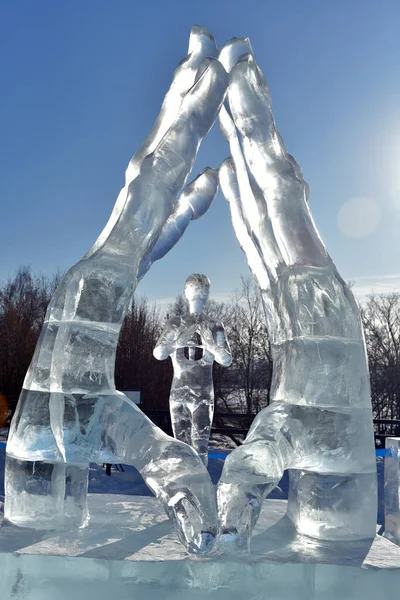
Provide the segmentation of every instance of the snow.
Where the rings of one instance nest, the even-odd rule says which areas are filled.
[[[374,600],[382,595],[393,596],[400,587],[400,548],[378,535],[373,544],[361,542],[347,543],[320,542],[298,536],[285,516],[288,481],[286,474],[273,494],[275,500],[267,499],[253,536],[251,556],[226,557],[215,551],[211,556],[201,558],[188,555],[178,539],[160,504],[151,495],[138,472],[132,467],[124,466],[124,472],[113,468],[111,478],[101,466],[92,464],[90,469],[89,498],[90,523],[88,528],[61,532],[21,529],[5,523],[0,529],[0,572],[6,574],[0,578],[0,597],[21,600],[84,600],[134,599],[159,600],[161,589],[163,600],[241,600],[246,597],[258,600],[265,597],[266,589],[271,600],[329,600],[340,598]],[[208,469],[215,484],[219,480],[226,451],[212,448]],[[383,511],[383,457],[377,459],[380,496],[378,521],[382,525]],[[5,494],[3,489],[5,444],[0,446],[0,494]]]
[[[225,556],[216,551],[208,557],[189,556],[178,540],[161,506],[155,498],[109,494],[89,494],[90,524],[88,528],[58,533],[22,529],[6,524],[0,529],[0,597],[18,600],[96,600],[127,599],[166,600],[235,600],[268,598],[272,600],[322,600],[352,599],[374,600],[382,596],[394,597],[400,586],[400,548],[378,535],[374,542],[339,543],[335,542],[319,542],[296,535],[286,515],[286,500],[267,500],[254,533],[251,555]]]
[[[123,465],[124,471],[118,471],[113,467],[111,476],[106,475],[105,467],[91,463],[89,477],[89,493],[96,494],[118,494],[138,496],[153,496],[152,492],[148,489],[139,473],[134,467]],[[214,448],[210,448],[210,457],[208,469],[211,477],[214,483],[218,483],[222,469],[225,455],[229,450]],[[378,516],[377,521],[381,528],[381,533],[384,522],[383,485],[383,457],[378,456],[377,461],[378,483]],[[277,499],[287,499],[288,489],[288,477],[286,472],[277,487],[268,498]],[[5,437],[2,443],[0,439],[0,501],[4,494],[4,483]],[[222,458],[216,458],[219,454]]]

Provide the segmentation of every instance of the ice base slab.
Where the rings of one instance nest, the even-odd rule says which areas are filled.
[[[314,539],[298,536],[286,515],[286,500],[269,500],[265,504],[254,534],[251,555],[239,556],[222,556],[216,552],[206,557],[189,556],[179,542],[161,507],[153,497],[89,494],[90,523],[87,528],[59,533],[23,529],[4,523],[0,530],[0,598],[18,600],[109,600],[114,597],[120,600],[223,600],[263,599],[274,600],[372,600],[383,596],[397,597],[400,586],[400,547],[377,535],[373,542],[318,542]]]

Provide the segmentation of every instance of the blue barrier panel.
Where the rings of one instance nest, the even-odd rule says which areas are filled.
[[[210,452],[208,455],[209,459],[225,459],[228,455],[230,453],[226,452],[222,452],[216,453]]]
[[[222,452],[216,453],[210,452],[209,455],[208,455],[210,459],[224,459],[228,456],[229,452]],[[382,457],[389,455],[391,452],[389,448],[389,450],[383,449],[379,449],[377,450],[376,451],[376,456],[379,457],[384,456]]]
[[[379,449],[377,450],[376,451],[376,456],[378,457],[382,456],[386,456],[391,455],[391,453],[390,449]]]
[[[210,452],[208,456],[209,456],[209,459],[220,459],[220,460],[224,459],[228,456],[229,452],[218,451],[216,452]],[[376,456],[379,457],[383,457],[391,454],[391,450],[389,449],[380,449],[376,450]],[[6,443],[4,442],[0,442],[0,448],[6,448]]]

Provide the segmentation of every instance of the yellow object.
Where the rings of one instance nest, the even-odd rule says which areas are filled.
[[[8,406],[7,400],[5,396],[5,395],[0,392],[0,427],[5,427],[8,414],[9,411]]]

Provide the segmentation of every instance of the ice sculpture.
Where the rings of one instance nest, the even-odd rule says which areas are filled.
[[[338,273],[318,234],[308,207],[308,187],[294,158],[287,152],[275,124],[268,87],[255,59],[248,39],[234,39],[221,50],[219,59],[231,76],[227,96],[220,114],[220,127],[230,146],[231,157],[220,168],[220,186],[229,203],[235,232],[261,290],[273,354],[272,404],[256,416],[244,444],[232,452],[226,460],[218,491],[222,542],[245,547],[260,511],[263,499],[279,481],[285,469],[290,469],[288,514],[300,533],[323,539],[374,538],[377,506],[376,485],[376,470],[368,369],[362,328],[358,308],[351,291]]]
[[[180,316],[174,316],[168,320],[153,352],[156,359],[163,360],[171,356],[174,373],[170,395],[170,409],[173,432],[175,437],[193,447],[197,451],[206,467],[208,462],[208,446],[214,409],[213,368],[214,360],[226,367],[230,366],[232,359],[229,346],[222,323],[212,319],[204,313],[209,294],[210,280],[203,274],[192,274],[186,279],[184,293],[189,305],[189,312]]]
[[[393,437],[391,438],[386,438],[385,442],[386,452],[384,462],[384,494],[385,516],[385,536],[393,542],[400,546],[400,437]]]
[[[200,142],[220,113],[220,126],[229,144],[231,155],[220,168],[219,181],[230,206],[234,228],[262,294],[272,347],[274,366],[270,406],[257,415],[244,444],[227,457],[218,491],[221,539],[229,548],[247,545],[265,496],[278,482],[284,469],[290,469],[289,515],[300,533],[324,539],[357,539],[374,537],[376,516],[376,471],[368,370],[362,328],[357,305],[351,292],[338,273],[317,232],[307,204],[308,189],[296,160],[287,152],[275,125],[268,88],[247,39],[233,39],[218,55],[212,35],[200,28],[193,28],[187,58],[180,64],[153,130],[128,165],[125,182],[107,226],[87,255],[67,273],[52,299],[12,425],[7,448],[5,517],[23,526],[48,527],[85,521],[88,461],[121,462],[135,465],[175,522],[181,539],[192,552],[205,552],[212,547],[217,531],[215,492],[201,459],[189,446],[162,433],[124,395],[115,390],[113,373],[116,345],[121,324],[139,277],[179,239],[190,220],[205,212],[217,190],[216,172],[208,169],[176,199],[193,165]]]
[[[198,27],[193,27],[190,39],[188,56],[179,66],[152,131],[128,165],[125,185],[119,195],[108,224],[88,254],[67,272],[52,298],[38,344],[25,380],[18,406],[12,422],[7,448],[5,517],[20,526],[48,528],[84,523],[86,519],[86,496],[89,461],[127,463],[137,468],[175,522],[181,539],[192,552],[203,552],[213,545],[217,529],[215,491],[203,463],[190,447],[164,434],[123,394],[115,390],[114,377],[115,354],[120,328],[138,280],[154,261],[172,246],[192,218],[206,210],[216,193],[218,183],[217,172],[208,169],[178,196],[193,166],[200,142],[216,119],[227,89],[227,73],[215,58],[216,48],[212,35]]]

